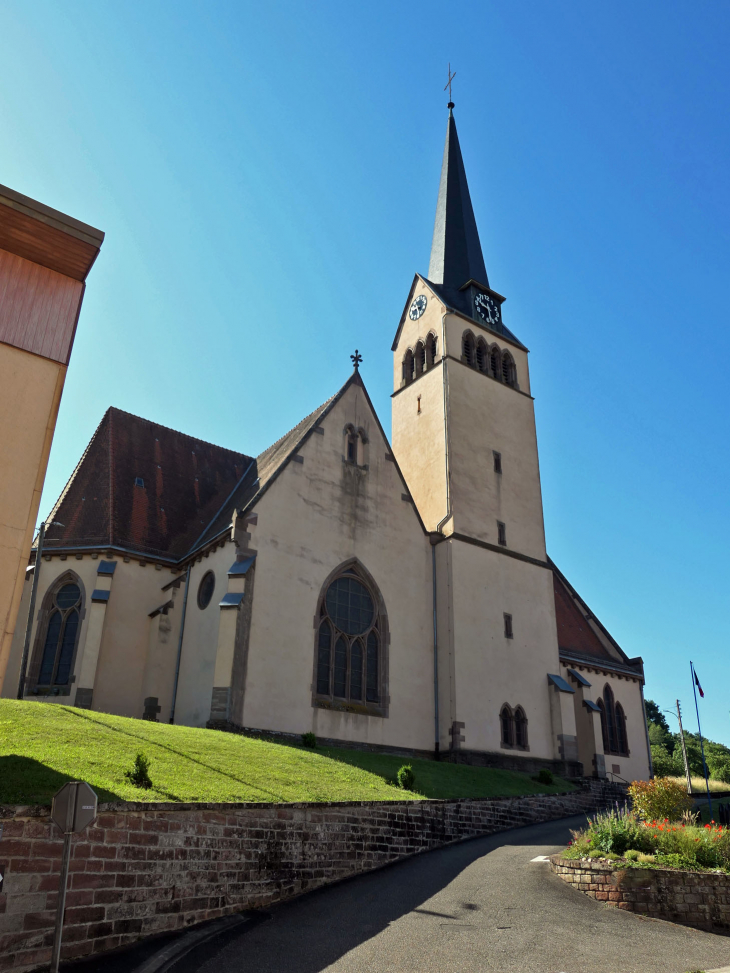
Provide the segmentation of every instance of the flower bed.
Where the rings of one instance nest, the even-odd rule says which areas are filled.
[[[596,814],[585,829],[572,832],[573,839],[563,854],[551,858],[551,867],[563,879],[593,898],[624,909],[705,929],[730,930],[730,830],[712,822],[703,826],[691,808],[692,803],[682,788],[664,777],[647,782],[636,782],[629,787],[632,805],[617,806],[609,812]]]
[[[567,859],[558,854],[550,859],[552,871],[576,889],[608,906],[709,931],[730,932],[730,874],[720,871],[696,871],[649,867],[627,867],[634,863],[595,859]]]

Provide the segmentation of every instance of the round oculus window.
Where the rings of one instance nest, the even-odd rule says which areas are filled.
[[[215,585],[215,577],[213,571],[208,571],[203,577],[199,586],[197,599],[199,608],[202,610],[208,607],[213,596]]]
[[[374,616],[374,607],[371,595],[365,586],[358,580],[351,576],[345,576],[337,579],[328,588],[325,599],[326,609],[329,616],[337,629],[349,635],[360,635],[366,632],[372,624]]]

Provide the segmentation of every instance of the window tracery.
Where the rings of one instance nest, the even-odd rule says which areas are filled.
[[[66,695],[70,691],[73,669],[81,628],[84,595],[81,582],[71,571],[55,581],[44,600],[34,661],[29,680],[34,692],[38,694]]]
[[[374,586],[353,563],[339,571],[326,584],[320,599],[317,636],[315,688],[315,701],[329,701],[338,708],[353,705],[375,715],[383,715],[384,649],[386,642],[387,620],[380,596]]]
[[[627,756],[629,755],[626,727],[626,720],[623,708],[620,703],[616,703],[614,695],[610,686],[605,684],[603,694],[603,699],[599,698],[597,702],[600,713],[604,752]]]

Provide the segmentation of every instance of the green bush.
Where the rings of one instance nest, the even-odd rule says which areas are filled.
[[[415,783],[415,778],[412,767],[411,765],[402,765],[397,773],[397,782],[399,787],[404,790],[413,791]]]
[[[675,821],[680,819],[684,810],[691,809],[694,804],[694,799],[687,794],[685,787],[680,781],[672,780],[666,777],[656,777],[649,781],[634,781],[629,787],[629,793],[631,797],[634,811],[638,817],[645,821]]]
[[[302,734],[302,742],[303,746],[310,748],[317,748],[317,743],[316,736],[312,731]]]
[[[639,857],[641,853],[635,849],[627,849],[624,854],[625,859],[629,861],[638,861]]]
[[[540,784],[549,786],[554,783],[554,777],[551,771],[546,768],[542,768],[536,776],[535,779]]]
[[[710,776],[714,779],[730,784],[730,759],[723,756],[712,755],[708,760],[708,768],[710,772]]]
[[[126,771],[124,776],[135,786],[146,789],[150,789],[153,785],[149,775],[150,761],[144,754],[140,752],[136,756],[133,769],[130,771]]]
[[[652,762],[654,774],[659,777],[675,776],[677,769],[672,754],[670,754],[666,746],[661,744],[651,744],[651,750]]]

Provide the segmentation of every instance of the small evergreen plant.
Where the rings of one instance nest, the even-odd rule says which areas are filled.
[[[312,731],[302,734],[302,742],[303,746],[310,748],[317,748],[317,743],[316,736]]]
[[[152,788],[152,782],[149,774],[150,760],[141,752],[136,755],[133,770],[125,772],[125,777],[135,786],[146,789]]]
[[[536,776],[536,781],[541,784],[548,786],[554,784],[554,778],[552,772],[546,768],[542,768]]]
[[[415,783],[415,776],[411,765],[404,765],[397,771],[397,781],[399,788],[413,792]]]

